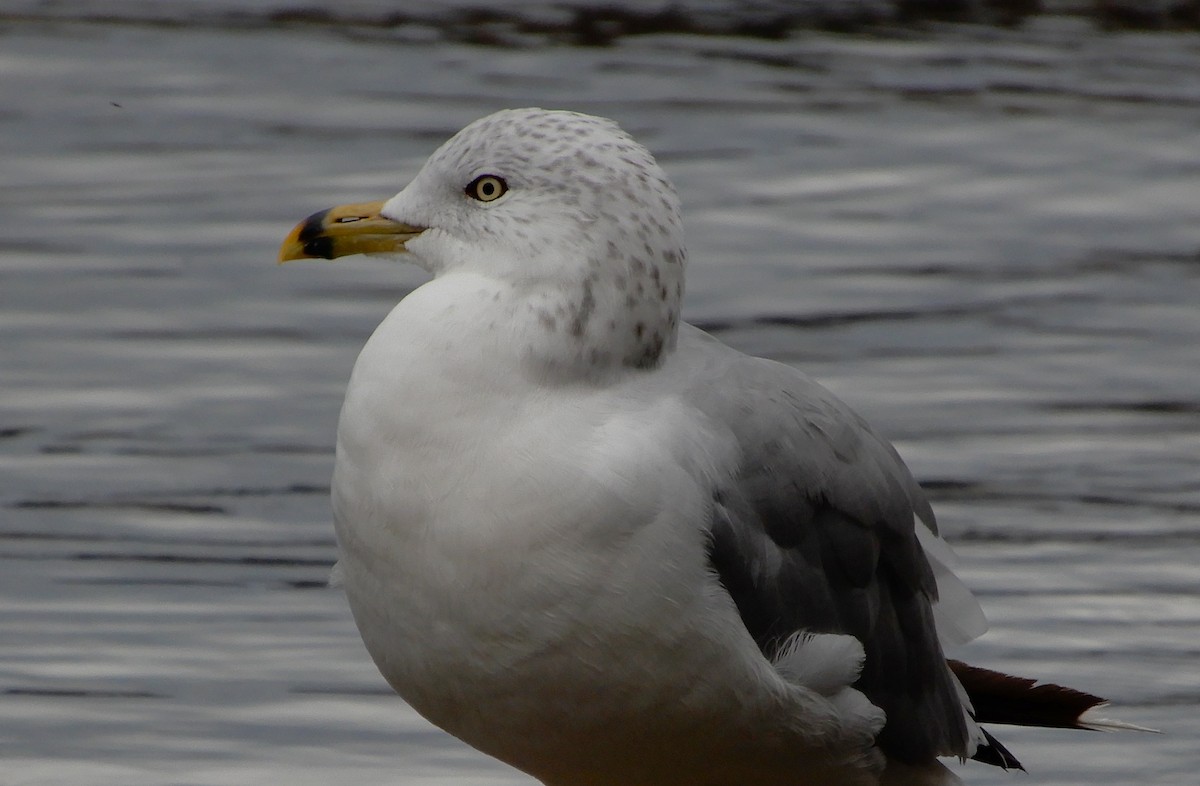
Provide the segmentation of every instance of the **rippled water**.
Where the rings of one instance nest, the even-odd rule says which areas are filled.
[[[1165,735],[996,731],[1032,770],[1029,778],[966,766],[972,784],[1188,784],[1200,763],[1200,220],[1200,39],[1175,35],[1097,34],[1082,22],[1046,18],[1015,32],[953,26],[860,37],[800,34],[783,41],[661,35],[626,39],[609,48],[490,48],[448,43],[418,26],[383,30],[314,24],[244,26],[15,20],[0,21],[0,591],[0,780],[7,784],[528,784],[430,727],[390,695],[363,651],[340,593],[322,587],[334,553],[327,498],[336,413],[355,352],[396,299],[422,279],[413,271],[366,260],[275,267],[276,244],[297,219],[320,207],[392,194],[439,142],[469,120],[500,107],[538,104],[612,115],[656,152],[684,194],[692,259],[688,315],[738,347],[805,367],[890,433],[930,493],[994,626],[961,656],[982,664],[1073,684],[1114,698],[1122,718],[1166,730]]]

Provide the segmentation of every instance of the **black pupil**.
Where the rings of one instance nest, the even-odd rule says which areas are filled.
[[[480,193],[484,196],[489,197],[493,195],[496,189],[495,183],[492,181],[485,181],[480,184]]]

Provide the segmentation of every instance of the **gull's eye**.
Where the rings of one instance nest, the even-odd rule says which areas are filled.
[[[494,201],[508,191],[507,183],[500,177],[493,175],[481,175],[466,186],[465,193],[470,197],[482,202]]]

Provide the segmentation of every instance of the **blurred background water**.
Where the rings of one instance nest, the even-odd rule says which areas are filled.
[[[1111,736],[994,728],[1032,771],[1028,778],[973,764],[959,769],[972,784],[1194,784],[1200,757],[1200,38],[1168,28],[1189,24],[1191,5],[1095,3],[810,3],[542,4],[446,3],[431,9],[363,2],[11,0],[0,7],[0,784],[402,784],[406,786],[500,786],[530,782],[430,727],[389,693],[362,648],[341,594],[323,586],[335,553],[327,500],[337,408],[358,347],[420,274],[366,258],[276,267],[276,246],[297,219],[333,203],[388,197],[439,143],[470,120],[504,106],[546,105],[612,116],[653,150],[683,192],[691,252],[688,317],[741,349],[793,363],[821,379],[892,437],[928,490],[993,623],[991,633],[956,655],[984,665],[1068,683],[1113,698],[1120,717],[1168,732]]]

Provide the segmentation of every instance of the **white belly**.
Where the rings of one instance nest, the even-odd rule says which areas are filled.
[[[675,402],[641,399],[625,413],[596,408],[588,392],[555,391],[555,404],[494,389],[471,396],[454,373],[437,374],[406,387],[405,374],[417,373],[426,359],[394,355],[398,337],[377,334],[363,351],[343,409],[333,490],[344,586],[365,644],[386,679],[418,712],[456,737],[555,786],[743,786],[794,786],[789,775],[829,759],[824,748],[838,732],[836,718],[816,730],[796,723],[798,709],[808,723],[828,710],[823,701],[785,683],[761,655],[708,566],[704,528],[711,499],[700,468],[721,462],[701,445],[680,445]],[[831,761],[827,784],[870,784],[864,773]]]

